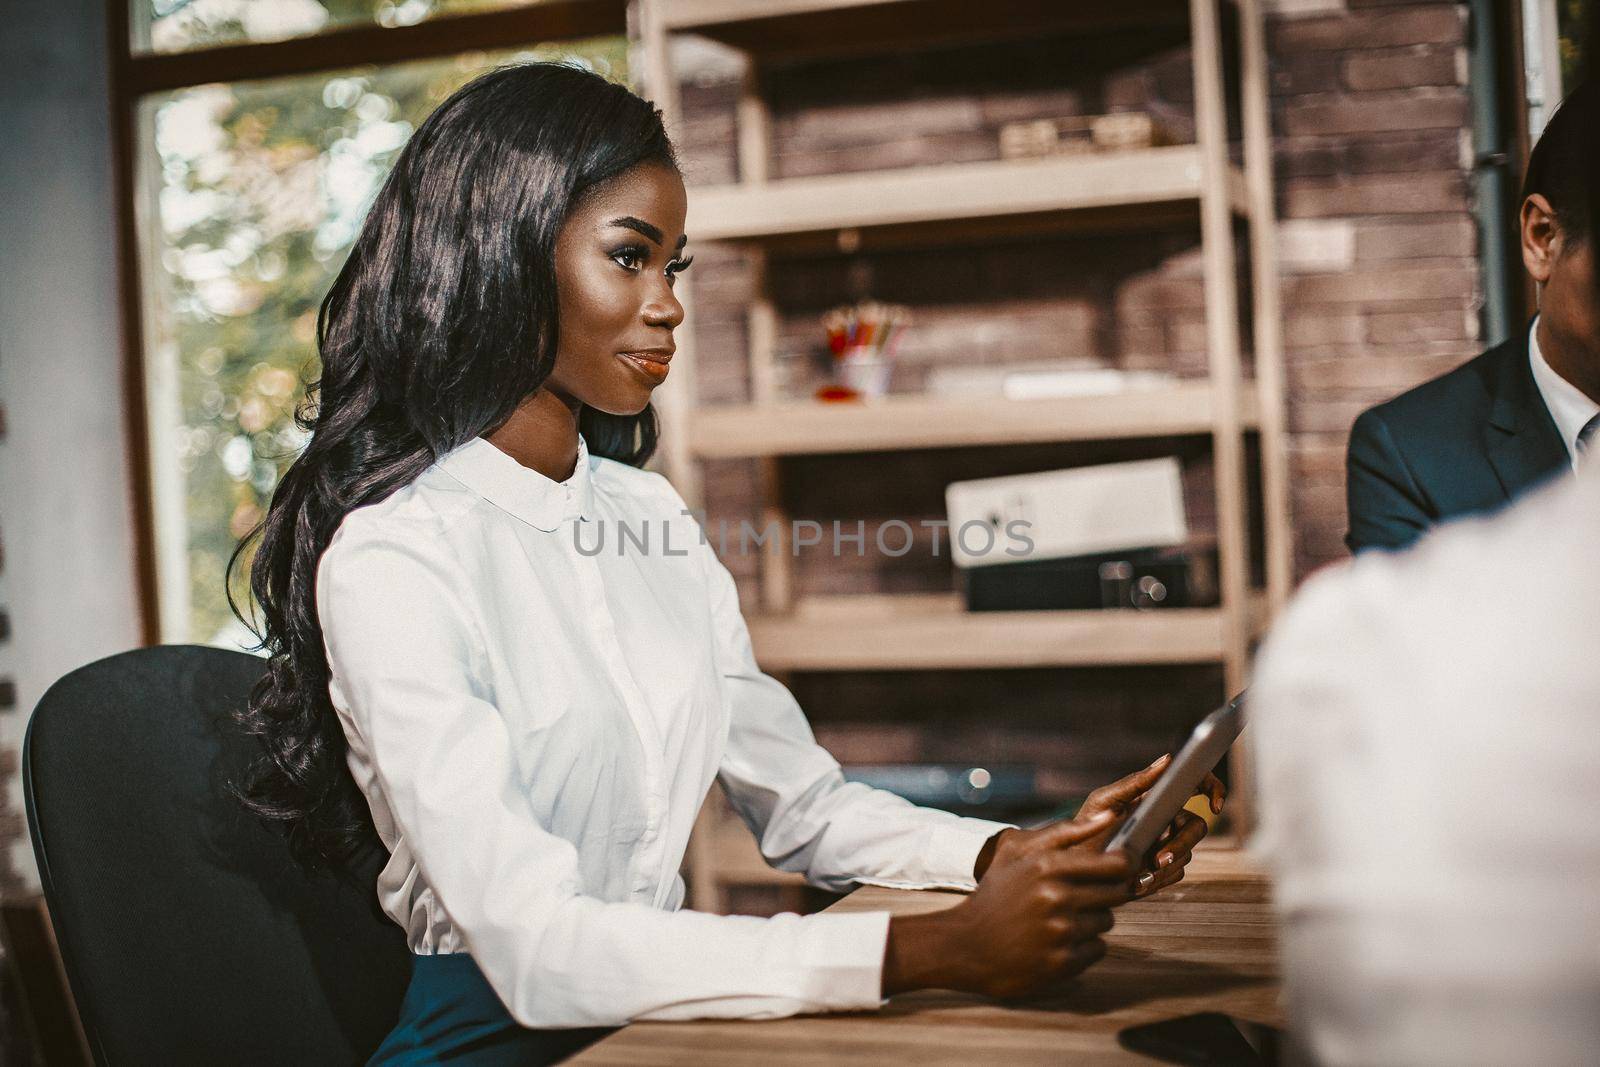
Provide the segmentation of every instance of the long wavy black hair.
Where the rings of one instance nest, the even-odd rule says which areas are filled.
[[[253,541],[259,540],[249,579],[259,617],[248,619],[229,601],[269,655],[267,672],[236,719],[262,750],[232,791],[248,811],[285,832],[296,859],[307,868],[347,871],[354,856],[376,841],[370,811],[347,767],[347,743],[330,698],[328,665],[315,604],[315,576],[321,556],[346,514],[381,500],[419,476],[437,457],[501,425],[553,370],[559,330],[555,251],[559,230],[584,193],[642,163],[678,166],[658,110],[626,89],[576,66],[527,64],[496,69],[475,79],[444,101],[417,129],[380,190],[348,258],[321,305],[318,321],[321,373],[295,417],[310,439],[277,486],[263,522],[232,553],[229,578]],[[640,466],[654,453],[659,428],[653,408],[622,418],[585,407],[579,426],[592,453]]]

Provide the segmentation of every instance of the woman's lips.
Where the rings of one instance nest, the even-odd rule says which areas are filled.
[[[665,381],[669,370],[670,353],[640,352],[636,353],[619,353],[619,358],[652,384],[659,384]]]

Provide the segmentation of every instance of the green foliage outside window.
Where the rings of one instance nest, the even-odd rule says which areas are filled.
[[[627,81],[625,39],[607,39],[266,81],[193,87],[149,100],[145,111],[155,212],[144,223],[150,269],[145,270],[150,323],[147,359],[175,369],[177,432],[152,438],[173,440],[176,454],[157,452],[151,462],[175,465],[182,475],[189,618],[166,621],[164,638],[212,641],[239,637],[224,595],[224,569],[237,541],[259,521],[279,478],[303,443],[292,414],[319,372],[315,341],[317,309],[363,220],[367,206],[411,132],[443,98],[478,72],[507,62],[567,58],[620,81]]]
[[[1558,11],[1559,44],[1562,70],[1562,84],[1569,89],[1577,85],[1580,75],[1587,70],[1592,74],[1596,57],[1584,55],[1585,47],[1591,47],[1595,38],[1593,0],[1559,0]]]

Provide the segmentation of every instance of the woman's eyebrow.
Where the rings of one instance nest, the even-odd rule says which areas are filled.
[[[664,235],[659,228],[643,220],[633,216],[623,216],[610,220],[608,225],[626,228],[634,231],[646,237],[658,245],[664,241]]]
[[[608,225],[626,228],[634,231],[644,236],[660,246],[664,241],[664,234],[660,229],[652,224],[634,216],[622,216],[609,221]],[[688,239],[686,234],[678,238],[675,248],[680,249],[686,245]]]

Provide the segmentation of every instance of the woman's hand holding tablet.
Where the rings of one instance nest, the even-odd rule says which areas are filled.
[[[1082,846],[1115,827],[1112,815],[1103,812],[1098,818],[1058,822],[1036,831],[1005,830],[992,839],[992,858],[976,890],[955,907],[932,914],[896,916],[891,920],[883,971],[883,995],[923,988],[954,989],[1002,998],[1022,996],[1077,975],[1106,953],[1102,936],[1112,925],[1111,907],[1127,901],[1134,870],[1127,856]]]
[[[1165,825],[1153,846],[1133,858],[1140,860],[1133,895],[1143,897],[1181,881],[1194,848],[1207,834],[1209,827],[1204,819],[1180,807]],[[1110,827],[1082,847],[1105,850],[1111,844],[1171,766],[1173,757],[1167,753],[1148,767],[1091,793],[1080,810],[1079,818],[1108,811],[1113,817]],[[1206,795],[1213,813],[1220,813],[1226,796],[1225,786],[1214,774],[1207,772],[1197,786],[1185,792],[1185,797]],[[1119,844],[1113,851],[1125,852]]]
[[[1005,829],[988,840],[975,863],[976,890],[957,907],[929,915],[895,917],[891,922],[883,972],[883,995],[930,987],[956,989],[998,997],[1021,996],[1078,974],[1104,955],[1103,934],[1113,926],[1112,908],[1180,881],[1194,849],[1209,829],[1202,817],[1177,809],[1141,856],[1122,847],[1131,818],[1137,818],[1151,800],[1160,801],[1163,812],[1178,781],[1167,773],[1175,761],[1166,754],[1149,766],[1091,793],[1074,820],[1060,820],[1035,829]],[[1222,811],[1225,786],[1207,769],[1183,795],[1207,795],[1213,814]],[[1188,745],[1178,760],[1180,771],[1194,762]]]
[[[1136,808],[1105,845],[1107,852],[1120,851],[1146,863],[1154,878],[1147,880],[1141,875],[1140,886],[1145,893],[1169,883],[1161,872],[1183,850],[1187,862],[1187,853],[1204,834],[1203,830],[1188,843],[1196,818],[1183,810],[1190,797],[1208,792],[1214,813],[1220,811],[1220,785],[1212,771],[1221,761],[1244,727],[1244,697],[1243,693],[1202,720],[1174,758],[1159,760],[1142,774],[1151,778],[1138,793]]]
[[[1143,769],[1091,792],[1076,816],[1079,821],[1107,816],[1106,828],[1072,847],[1094,850],[1130,851],[1137,861],[1131,896],[1144,896],[1181,880],[1193,849],[1208,832],[1206,821],[1182,808],[1190,796],[1207,796],[1213,814],[1221,812],[1226,793],[1225,785],[1207,767],[1201,772],[1181,772],[1201,775],[1187,787],[1164,778],[1174,758],[1168,753]],[[1060,823],[1030,830],[1006,830],[992,838],[978,858],[975,874],[981,881],[994,847],[1007,838],[1027,840],[1030,836],[1045,833]],[[1149,838],[1149,844],[1132,850],[1125,848],[1130,827]],[[1161,811],[1144,812],[1145,801],[1157,792]],[[1159,826],[1131,827],[1129,821],[1142,818],[1147,826],[1151,817],[1160,817]],[[1177,786],[1177,803],[1170,800]]]

